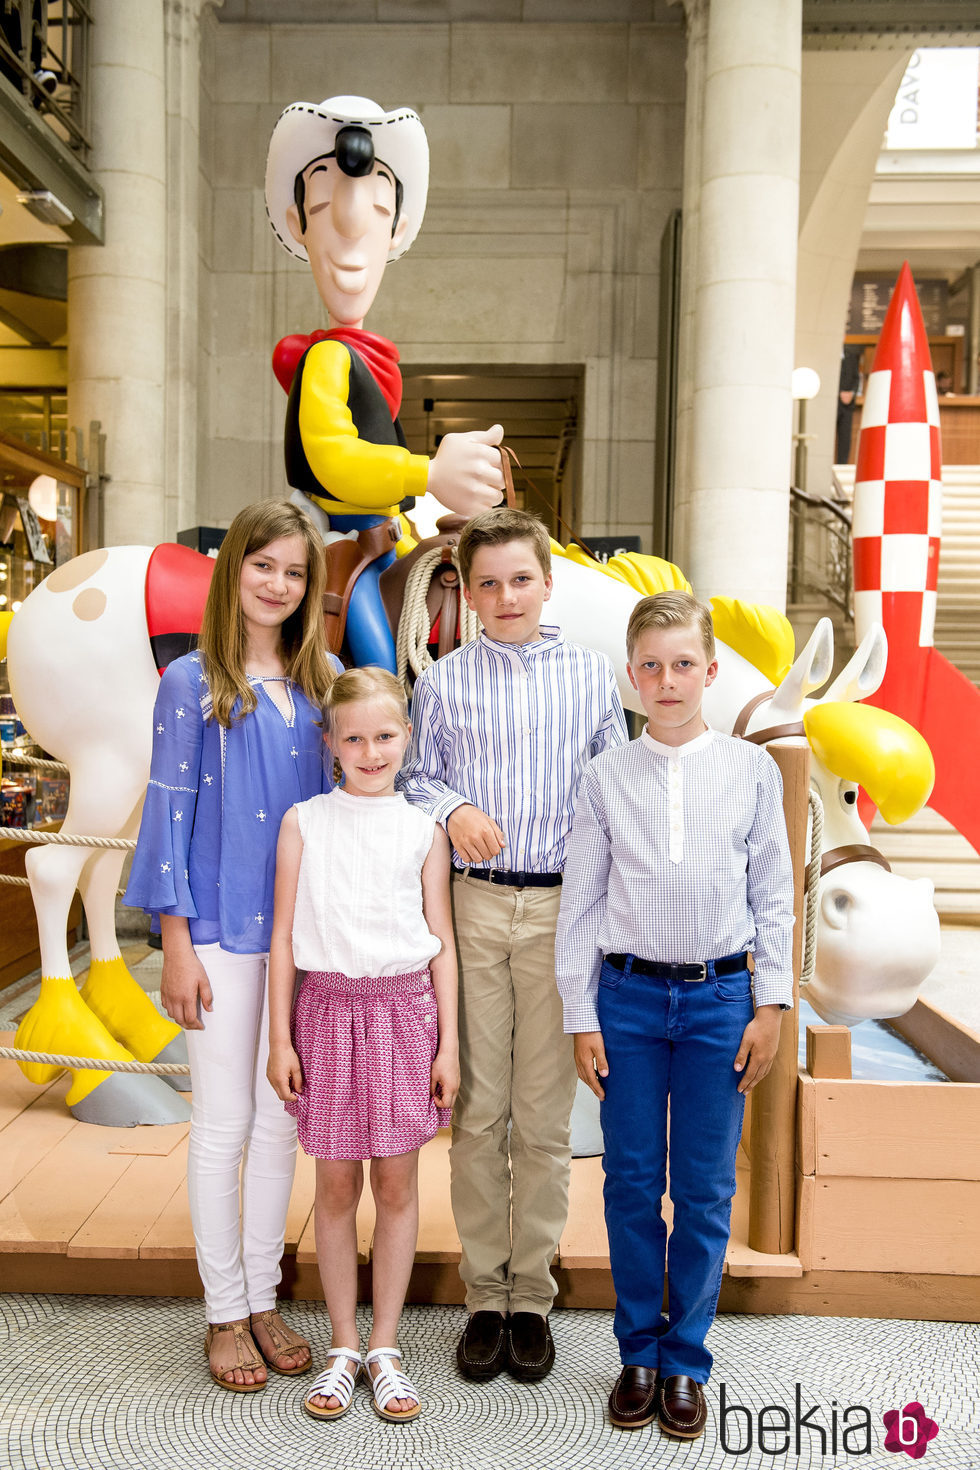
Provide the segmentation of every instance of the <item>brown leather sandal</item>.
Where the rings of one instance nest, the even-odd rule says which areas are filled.
[[[276,1308],[251,1314],[250,1325],[260,1324],[266,1328],[273,1342],[273,1355],[266,1355],[256,1338],[256,1347],[267,1365],[275,1371],[285,1376],[296,1376],[308,1372],[312,1366],[312,1357],[309,1342],[288,1326]],[[285,1356],[293,1355],[302,1349],[306,1350],[307,1357],[305,1362],[296,1367],[283,1367],[280,1360]]]
[[[263,1360],[257,1353],[256,1346],[251,1336],[249,1319],[243,1319],[224,1323],[208,1323],[204,1348],[208,1360],[211,1379],[222,1389],[238,1392],[254,1392],[266,1387],[267,1379],[260,1382],[242,1383],[227,1380],[222,1374],[232,1373],[237,1369],[253,1372],[266,1366]],[[219,1372],[210,1366],[210,1352],[215,1336],[224,1332],[233,1332],[237,1360]]]

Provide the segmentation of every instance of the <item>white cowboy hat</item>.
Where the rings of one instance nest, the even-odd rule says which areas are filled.
[[[401,213],[407,220],[407,228],[399,246],[389,252],[389,262],[404,254],[416,238],[424,215],[428,188],[429,158],[427,139],[421,120],[413,110],[404,107],[386,114],[373,100],[355,96],[336,96],[317,104],[298,101],[288,106],[279,117],[270,140],[266,170],[265,193],[266,206],[271,225],[281,244],[293,255],[307,262],[307,249],[293,238],[287,223],[287,211],[294,202],[294,179],[312,160],[333,152],[337,133],[347,125],[364,127],[372,135],[376,157],[393,170],[403,189]]]

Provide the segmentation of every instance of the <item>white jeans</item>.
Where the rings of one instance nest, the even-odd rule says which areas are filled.
[[[186,1031],[193,1097],[188,1156],[188,1191],[199,1272],[203,1281],[208,1322],[229,1322],[274,1307],[297,1147],[295,1124],[267,1080],[268,1038],[267,955],[235,955],[214,944],[195,947],[213,991],[213,1011],[201,1013],[204,1031]]]

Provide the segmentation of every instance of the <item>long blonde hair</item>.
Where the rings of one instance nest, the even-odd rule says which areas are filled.
[[[322,540],[306,513],[293,503],[267,500],[244,508],[233,520],[219,549],[202,621],[199,649],[213,700],[214,717],[226,728],[231,726],[233,710],[238,702],[237,719],[257,708],[257,697],[246,677],[247,640],[240,593],[241,570],[246,557],[281,538],[301,535],[307,551],[307,583],[303,601],[280,628],[283,671],[298,684],[314,707],[322,707],[335,676],[328,659],[322,612],[325,573]]]

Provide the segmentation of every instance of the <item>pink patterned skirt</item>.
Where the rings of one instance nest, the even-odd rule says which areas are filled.
[[[428,968],[414,973],[377,978],[349,977],[339,973],[307,971],[294,1005],[292,1021],[294,1044],[302,1066],[304,1085],[299,1101],[284,1105],[296,1118],[299,1143],[308,1155],[329,1160],[356,1160],[399,1155],[419,1148],[450,1122],[450,1110],[438,1108],[430,1095],[431,1067],[439,1045],[436,1000]]]

